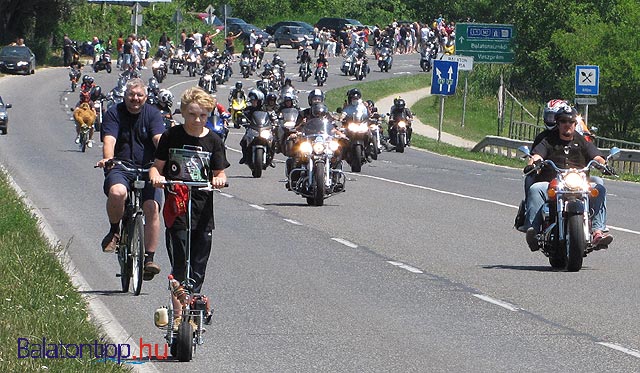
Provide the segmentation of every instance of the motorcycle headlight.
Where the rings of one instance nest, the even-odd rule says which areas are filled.
[[[309,154],[312,152],[313,148],[310,142],[306,141],[300,144],[300,152],[304,154]]]
[[[260,137],[266,139],[270,139],[272,135],[272,133],[270,129],[264,129],[260,131]]]
[[[353,122],[355,123],[349,123],[348,126],[348,130],[352,132],[361,132],[359,133],[366,132],[368,129],[366,123],[357,123]]]
[[[17,61],[17,66],[19,67],[23,66],[28,65],[28,62],[24,61],[19,61],[18,63]]]
[[[295,122],[291,121],[286,121],[288,122],[284,122],[284,127],[288,129],[293,129],[295,126]]]
[[[381,54],[378,58],[378,60],[383,60],[384,58]]]
[[[398,123],[398,127],[405,128],[406,126],[406,122],[404,121],[399,121]]]
[[[576,172],[568,172],[564,177],[564,184],[567,189],[572,190],[578,190],[583,188],[584,184],[584,179],[582,175],[580,173]]]
[[[324,143],[320,142],[314,142],[313,145],[313,152],[317,154],[319,154],[323,152],[324,150]]]
[[[329,144],[329,149],[334,152],[338,150],[339,146],[340,146],[338,141],[334,140],[332,140]]]

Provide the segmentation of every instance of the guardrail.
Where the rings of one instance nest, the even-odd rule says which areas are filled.
[[[522,140],[518,140],[497,136],[487,136],[477,144],[471,151],[474,152],[485,152],[493,154],[498,154],[513,158],[523,155],[518,153],[517,148],[524,145],[530,146],[532,141]],[[620,155],[618,159],[611,162],[618,173],[626,173],[636,175],[640,175],[640,150],[626,149],[621,149]],[[602,151],[606,153],[609,148],[601,148]]]

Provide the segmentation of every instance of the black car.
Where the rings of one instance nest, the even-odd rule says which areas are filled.
[[[10,104],[5,104],[0,96],[0,132],[3,134],[7,134],[8,126],[8,116],[7,109],[11,108],[13,106]]]
[[[301,27],[297,26],[292,26],[286,25],[278,28],[275,32],[273,36],[273,40],[275,44],[276,48],[278,48],[282,45],[289,45],[293,48],[297,48],[302,45],[303,46],[311,45],[314,38],[313,34],[313,30],[309,31]]]
[[[319,29],[325,28],[329,30],[333,30],[337,33],[338,32],[347,26],[364,27],[364,25],[360,22],[358,20],[346,18],[324,17],[319,20],[316,25]]]
[[[299,21],[281,21],[274,24],[275,25],[267,26],[264,31],[270,34],[273,35],[275,34],[276,30],[282,26],[296,26],[301,27],[310,33],[313,33],[314,29],[311,25],[305,22]]]
[[[255,30],[257,35],[262,36],[262,46],[265,47],[271,42],[271,35],[263,31],[259,28],[251,24],[243,23],[238,23],[234,24],[227,24],[227,32],[232,32],[235,36],[242,30],[242,34],[239,38],[245,45],[249,45],[251,31]]]
[[[33,74],[35,73],[36,63],[35,55],[33,53],[28,47],[15,45],[16,46],[5,46],[0,51],[0,72],[7,73],[22,73],[26,75]]]

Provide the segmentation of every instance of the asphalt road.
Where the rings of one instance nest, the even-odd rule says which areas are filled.
[[[266,171],[262,179],[252,179],[248,167],[238,164],[241,130],[233,130],[228,139],[230,187],[217,197],[214,247],[203,292],[211,297],[216,312],[192,363],[182,363],[179,368],[194,372],[229,371],[408,371],[474,371],[499,372],[526,371],[634,372],[640,370],[640,327],[636,314],[640,300],[637,247],[640,231],[638,185],[607,180],[609,225],[616,239],[609,250],[588,255],[580,273],[553,272],[542,254],[528,252],[523,235],[511,228],[516,207],[523,194],[520,170],[454,159],[409,148],[405,154],[383,153],[378,161],[364,166],[360,174],[349,173],[346,192],[329,198],[323,207],[308,207],[304,199],[285,190],[283,164]],[[145,282],[140,297],[120,293],[116,257],[101,253],[100,241],[108,229],[101,172],[92,167],[101,156],[99,145],[81,154],[73,142],[75,135],[67,106],[75,104],[77,94],[70,94],[65,68],[40,69],[35,75],[0,78],[0,95],[11,104],[9,135],[0,136],[0,161],[45,217],[86,282],[83,292],[104,304],[115,320],[101,319],[106,329],[119,324],[126,330],[115,343],[126,343],[129,339],[163,345],[162,333],[153,326],[153,310],[169,301],[166,278],[170,266],[162,243],[156,257],[164,271],[151,282]],[[396,57],[392,74],[419,74],[418,55]],[[182,74],[162,83],[177,95],[197,81]],[[334,60],[326,89],[353,83],[349,78],[337,75],[338,59]],[[175,371],[177,363],[171,360],[134,365],[144,370]],[[115,74],[94,74],[105,91],[115,85]],[[281,50],[291,72],[297,71],[291,50]],[[302,93],[313,88],[293,76]],[[374,71],[366,80],[384,78],[390,75]],[[222,87],[218,96],[226,100],[228,89]]]

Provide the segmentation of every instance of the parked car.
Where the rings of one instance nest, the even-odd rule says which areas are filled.
[[[8,114],[7,109],[11,108],[13,106],[10,104],[5,104],[2,99],[2,97],[0,97],[0,131],[3,135],[7,134],[8,126]]]
[[[26,75],[33,74],[35,73],[36,65],[36,59],[34,54],[28,47],[15,45],[16,46],[5,46],[0,51],[0,72],[7,73],[22,73]]]
[[[227,26],[235,24],[248,24],[246,21],[240,18],[231,17],[227,17],[226,21],[227,25]]]
[[[271,26],[267,26],[264,31],[272,35],[274,35],[277,29],[281,27],[282,26],[297,26],[301,27],[306,30],[304,31],[313,32],[314,29],[313,26],[305,22],[299,21],[280,21]]]
[[[360,22],[358,20],[346,18],[324,17],[319,20],[315,25],[320,29],[324,28],[338,32],[348,25],[352,26],[361,27],[365,26]]]
[[[273,36],[273,41],[275,44],[276,48],[280,48],[281,45],[289,45],[293,48],[298,48],[300,45],[305,46],[310,45],[313,41],[313,29],[310,31],[298,26],[280,26],[275,32]]]
[[[272,37],[270,35],[254,25],[246,23],[237,23],[235,24],[227,24],[227,33],[231,31],[234,35],[242,31],[242,35],[238,38],[246,45],[248,45],[250,36],[252,30],[255,30],[258,35],[262,37],[262,44],[265,48],[271,41]]]

